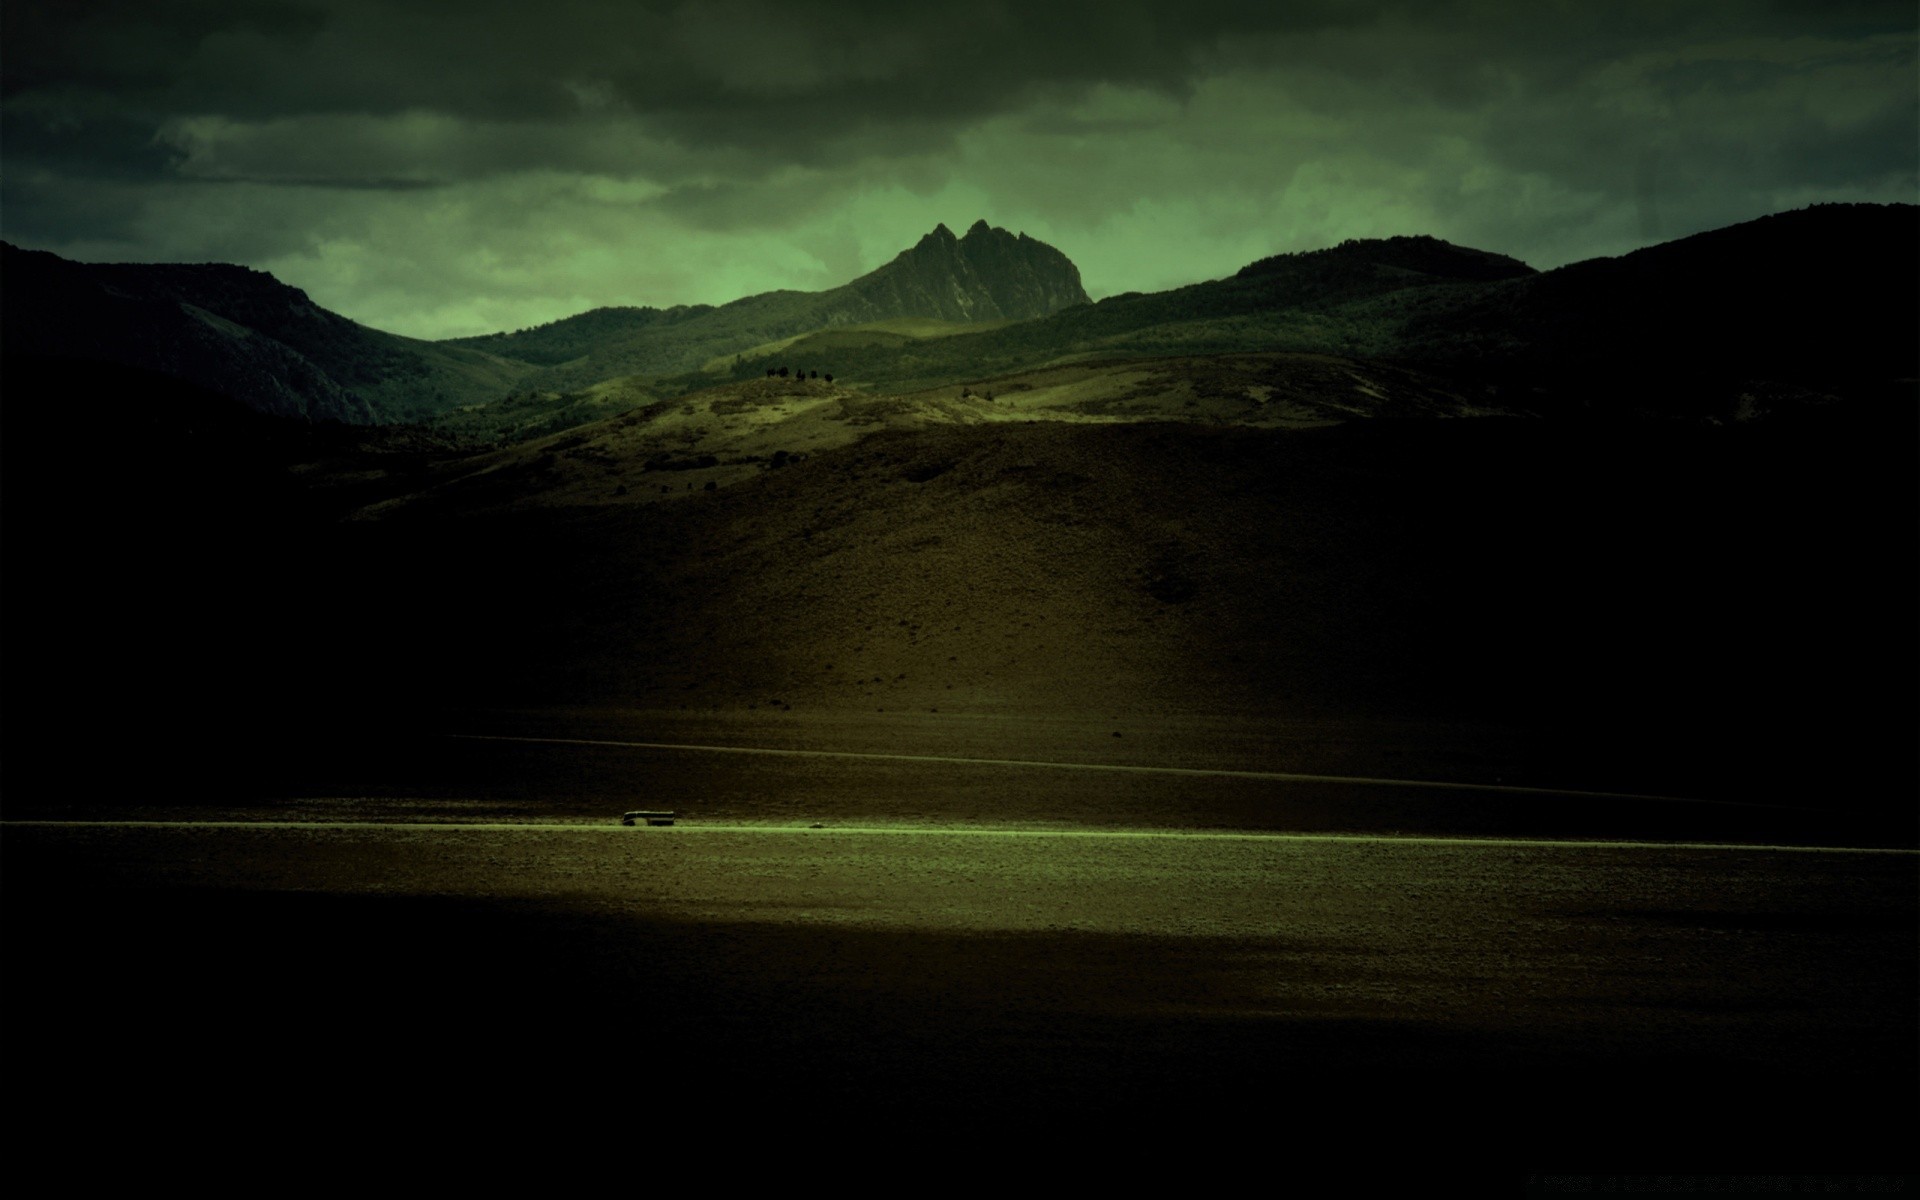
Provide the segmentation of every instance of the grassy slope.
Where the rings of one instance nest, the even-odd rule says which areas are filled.
[[[873,395],[820,379],[760,378],[666,398],[636,380],[619,380],[563,397],[533,396],[436,421],[436,432],[478,439],[506,427],[529,440],[494,445],[488,453],[444,462],[414,490],[370,511],[370,516],[405,503],[467,509],[556,504],[634,504],[684,497],[688,492],[738,483],[782,464],[781,459],[848,444],[875,430],[1032,421],[1086,423],[1157,421],[1297,429],[1363,417],[1475,416],[1492,411],[1481,397],[1462,393],[1441,380],[1397,368],[1321,355],[1249,354],[1197,358],[1094,360],[1013,373],[957,388],[949,386],[900,395]]]
[[[828,361],[845,351],[874,346],[897,347],[915,340],[989,331],[1010,324],[1006,321],[959,322],[920,317],[903,317],[800,333],[713,358],[702,365],[701,371],[711,374],[729,374],[738,359],[762,363],[782,357],[803,363]]]

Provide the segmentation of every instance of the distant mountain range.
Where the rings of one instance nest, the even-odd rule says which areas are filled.
[[[1913,376],[1919,312],[1910,267],[1920,256],[1920,223],[1915,206],[1823,205],[1544,273],[1507,257],[1419,236],[1353,241],[1329,249],[1262,259],[1229,278],[1090,303],[1073,262],[1053,246],[977,222],[960,238],[942,224],[881,268],[828,292],[769,291],[724,305],[598,309],[533,329],[432,343],[359,326],[264,273],[227,265],[84,264],[6,245],[0,311],[6,356],[103,363],[157,372],[277,415],[360,424],[433,423],[483,441],[551,431],[721,382],[750,379],[790,363],[877,393],[962,384],[1075,359],[1287,351],[1334,354],[1436,373],[1530,410],[1593,406],[1729,419],[1869,391]]]

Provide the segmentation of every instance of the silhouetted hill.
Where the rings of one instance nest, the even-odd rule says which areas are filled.
[[[409,339],[371,329],[316,305],[301,291],[260,272],[225,264],[85,264],[7,245],[0,249],[0,325],[6,353],[148,369],[230,397],[268,414],[366,424],[412,421],[453,406],[493,399],[529,368],[486,354]]]
[[[1531,267],[1511,257],[1455,245],[1429,236],[1419,235],[1372,239],[1351,239],[1327,250],[1288,253],[1259,260],[1236,272],[1235,280],[1283,280],[1305,299],[1338,300],[1353,294],[1392,290],[1381,286],[1382,281],[1400,280],[1408,284],[1461,281],[1486,281],[1526,277],[1535,273]]]
[[[1379,341],[1393,356],[1432,370],[1488,378],[1549,393],[1561,403],[1611,409],[1738,418],[1844,395],[1877,395],[1920,372],[1920,291],[1914,287],[1914,263],[1920,260],[1920,209],[1912,205],[1832,204],[1783,213],[1609,258],[1585,261],[1462,296],[1421,295],[1349,311],[1354,321],[1385,325]]]

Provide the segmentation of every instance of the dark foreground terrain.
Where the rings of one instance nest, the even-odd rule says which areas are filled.
[[[1880,825],[1875,839],[1915,845],[1917,533],[1911,406],[1740,427],[1460,419],[1265,431],[1176,424],[947,426],[874,436],[719,490],[665,503],[552,504],[534,477],[512,482],[513,505],[487,492],[404,507],[381,520],[342,521],[327,493],[285,478],[278,492],[234,473],[249,451],[182,436],[203,458],[151,460],[134,444],[99,463],[98,489],[59,482],[69,459],[9,437],[8,752],[8,788],[9,815],[40,815],[99,796],[228,803],[394,789],[388,767],[355,762],[386,737],[475,731],[703,742],[698,722],[769,718],[786,745],[831,728],[825,748],[1124,761],[1510,784],[1820,806]],[[655,733],[589,714],[643,712]],[[475,726],[475,712],[537,715]],[[415,787],[434,788],[429,772],[402,765]]]
[[[1056,831],[780,821],[628,829],[605,821],[539,825],[11,824],[4,833],[9,1091],[35,1103],[14,1116],[15,1141],[70,1138],[74,1123],[133,1127],[136,1142],[213,1130],[226,1140],[300,1136],[350,1146],[445,1127],[528,1140],[644,1137],[664,1150],[783,1146],[830,1154],[859,1145],[959,1154],[970,1169],[1022,1146],[1120,1172],[1155,1163],[1258,1159],[1283,1175],[1325,1169],[1449,1178],[1464,1171],[1887,1170],[1906,1158],[1916,1115],[1916,859],[1912,854],[1698,846]],[[1339,1147],[1359,1143],[1379,1156],[1356,1164]]]

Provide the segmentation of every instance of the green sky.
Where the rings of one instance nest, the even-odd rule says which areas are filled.
[[[687,3],[571,0],[10,0],[1,14],[0,236],[81,260],[230,261],[268,270],[330,307],[376,327],[430,338],[517,328],[606,304],[718,303],[768,288],[830,288],[881,264],[940,222],[962,230],[978,218],[1043,239],[1070,255],[1094,297],[1219,277],[1260,256],[1367,236],[1423,232],[1551,267],[1823,200],[1915,201],[1920,123],[1914,4],[1778,0],[1317,2],[951,3],[918,10],[879,0]]]

